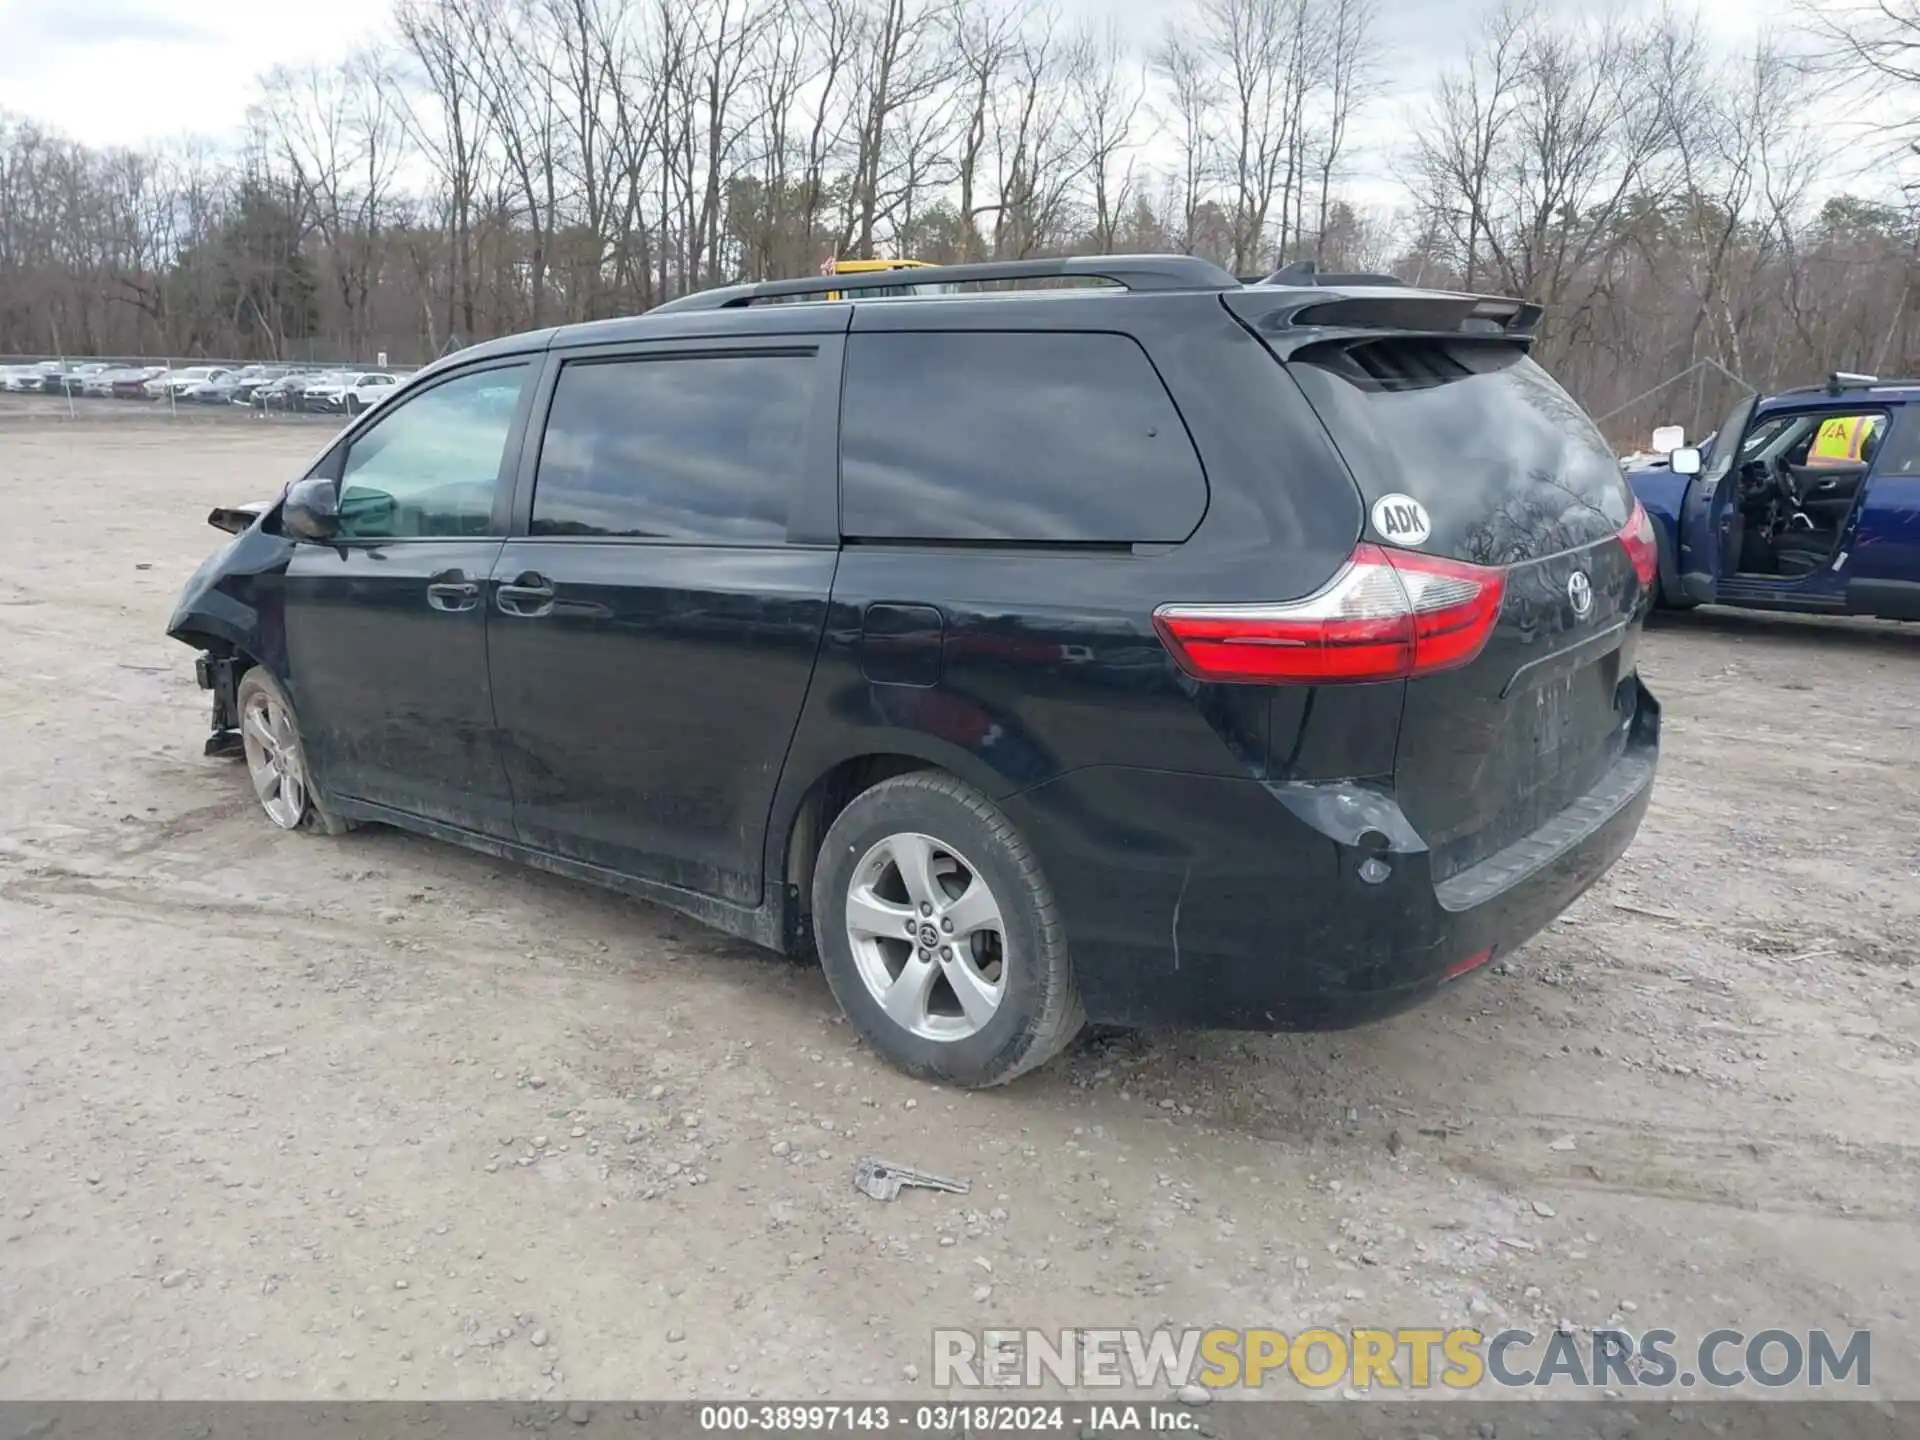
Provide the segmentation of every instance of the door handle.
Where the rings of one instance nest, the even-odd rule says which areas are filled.
[[[498,585],[495,594],[497,608],[504,614],[521,618],[539,618],[550,614],[554,607],[555,590],[550,580],[536,572],[528,572],[520,575],[513,582]]]
[[[455,569],[441,572],[431,577],[427,586],[427,599],[430,607],[443,612],[470,611],[479,604],[480,588],[478,583],[468,578],[464,571]]]

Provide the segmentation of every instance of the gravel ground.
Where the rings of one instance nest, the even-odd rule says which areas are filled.
[[[1872,1328],[1875,1393],[1920,1398],[1914,1115],[1920,886],[1920,630],[1701,613],[1655,626],[1642,665],[1667,714],[1664,769],[1642,838],[1608,881],[1517,957],[1416,1012],[1356,1033],[1301,1037],[1168,1034],[1086,1041],[1049,1069],[998,1093],[952,1094],[901,1077],[853,1042],[818,974],[598,890],[377,828],[332,841],[272,831],[234,764],[200,757],[207,707],[163,621],[187,572],[220,538],[202,523],[208,505],[268,496],[324,441],[322,428],[125,414],[67,422],[25,402],[0,412],[0,1114],[0,1398],[927,1396],[935,1325],[1594,1325]],[[850,1188],[863,1153],[973,1179],[970,1197],[911,1192],[884,1206]]]

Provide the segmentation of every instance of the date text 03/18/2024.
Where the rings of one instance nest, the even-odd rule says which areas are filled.
[[[856,1403],[700,1405],[699,1428],[703,1434],[755,1434],[894,1433],[907,1436],[1054,1434],[1194,1433],[1200,1425],[1197,1412],[1180,1404],[1111,1402],[1077,1404],[955,1402],[947,1403]]]

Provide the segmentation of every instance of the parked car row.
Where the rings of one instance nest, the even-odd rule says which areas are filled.
[[[233,404],[264,410],[356,414],[380,402],[406,378],[405,372],[357,369],[337,370],[276,364],[231,365],[207,364],[175,368],[96,361],[46,361],[0,368],[0,389],[12,393],[40,393],[206,405]]]

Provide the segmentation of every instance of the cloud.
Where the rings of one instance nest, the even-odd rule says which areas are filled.
[[[41,75],[91,58],[87,53],[141,47],[196,47],[217,39],[217,33],[192,17],[192,10],[163,0],[86,0],[85,5],[35,4],[30,0],[9,14],[5,22],[5,45],[0,47],[0,76]]]
[[[36,63],[45,59],[44,47],[71,49],[121,43],[192,44],[215,38],[215,32],[192,17],[192,11],[164,0],[90,0],[84,5],[25,5],[8,20],[9,55],[16,62]]]

